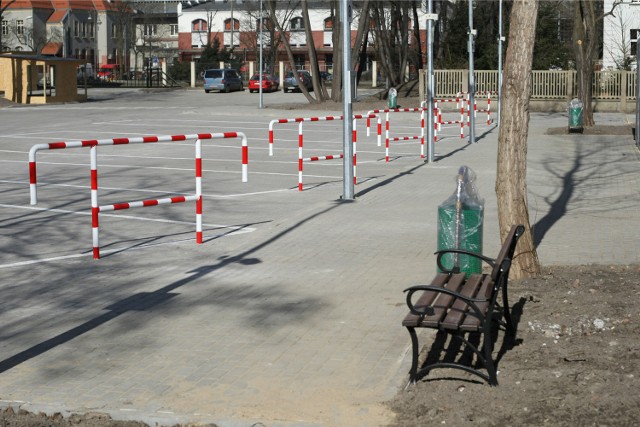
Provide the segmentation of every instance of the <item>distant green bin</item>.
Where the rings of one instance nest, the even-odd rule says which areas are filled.
[[[568,128],[569,132],[575,131],[579,132],[583,132],[583,103],[579,99],[575,98],[569,103],[569,123]]]
[[[389,109],[393,109],[397,108],[397,91],[394,87],[389,90],[388,99],[388,107]]]

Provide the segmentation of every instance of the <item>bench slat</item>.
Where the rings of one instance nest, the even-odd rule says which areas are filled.
[[[446,314],[453,300],[453,296],[442,293],[437,293],[437,297],[432,304],[434,310],[434,314],[430,316],[424,316],[420,323],[420,326],[427,327],[438,327],[443,318]],[[449,280],[440,287],[442,287],[457,292],[464,283],[465,277],[465,273],[458,273],[450,276]]]
[[[442,323],[443,328],[457,330],[460,326],[470,308],[468,304],[463,300],[457,298]],[[485,276],[486,275],[474,274],[468,279],[460,291],[460,294],[466,297],[471,298],[475,297],[482,282]]]
[[[437,296],[437,292],[431,291],[424,291],[414,304],[414,309],[421,310],[432,305]],[[421,316],[409,313],[402,322],[403,326],[421,326]],[[449,279],[449,275],[445,273],[438,273],[430,284],[432,286],[443,287]]]
[[[477,331],[482,327],[481,322],[471,310],[465,318],[460,328],[461,330],[468,331]],[[491,294],[493,286],[493,281],[491,276],[487,275],[482,282],[482,284],[475,298],[489,298]],[[486,314],[490,302],[475,303],[482,313]]]
[[[420,316],[409,313],[405,318],[403,322],[403,326],[426,327],[437,327],[446,313],[452,301],[452,296],[432,291],[425,291],[418,299],[414,306],[417,310],[430,306],[435,310],[433,315]],[[436,277],[429,285],[448,289],[457,292],[464,282],[465,277],[465,273],[460,273],[451,275],[444,273],[438,273]]]

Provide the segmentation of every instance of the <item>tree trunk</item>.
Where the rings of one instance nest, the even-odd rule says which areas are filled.
[[[513,278],[532,277],[540,274],[540,266],[529,221],[526,178],[526,163],[529,116],[529,103],[531,87],[530,79],[538,4],[538,0],[522,0],[514,2],[510,20],[509,45],[506,54],[502,92],[503,96],[500,121],[501,126],[499,131],[496,188],[500,234],[502,241],[513,224],[523,224],[527,230],[519,241],[511,272]]]
[[[576,61],[576,68],[577,96],[583,103],[583,123],[585,127],[590,127],[595,124],[593,115],[592,98],[593,62],[595,57],[598,37],[596,26],[597,17],[595,7],[595,2],[590,0],[579,0],[574,2],[574,19],[573,38]]]
[[[319,67],[317,57],[317,53],[315,48],[309,15],[308,4],[307,0],[302,0],[301,4],[304,23],[310,62],[310,70],[312,78],[312,82],[315,94],[315,100],[312,102],[321,102],[325,101],[324,92],[322,89],[322,83],[320,77]],[[305,87],[299,83],[301,90],[307,91]],[[309,99],[308,92],[304,95]]]

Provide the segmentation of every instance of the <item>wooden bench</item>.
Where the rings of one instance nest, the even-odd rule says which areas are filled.
[[[524,226],[517,225],[512,227],[496,259],[462,250],[445,250],[436,252],[438,266],[442,272],[437,274],[430,285],[416,285],[406,289],[407,295],[406,299],[410,312],[404,319],[402,323],[408,330],[411,337],[413,354],[410,372],[410,383],[414,383],[436,368],[451,368],[460,369],[479,376],[492,385],[498,385],[496,367],[492,355],[495,332],[503,329],[512,339],[515,334],[510,314],[507,295],[507,284],[510,267],[517,243],[524,231]],[[418,369],[420,348],[415,328],[431,328],[445,333],[444,338],[451,336],[447,353],[444,359],[440,356],[428,358],[420,369]],[[442,256],[453,253],[464,254],[476,257],[489,264],[492,268],[491,272],[486,274],[470,274],[468,278],[465,273],[446,269],[442,264]],[[455,343],[475,356],[476,362],[472,364],[468,357],[462,357],[464,353],[452,347],[455,339],[461,340]],[[473,334],[482,339],[482,347],[476,342],[470,342]],[[501,303],[497,302],[501,293]],[[480,370],[485,369],[487,374]]]

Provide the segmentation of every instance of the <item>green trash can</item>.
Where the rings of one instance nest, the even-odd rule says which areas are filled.
[[[583,132],[583,103],[579,99],[575,98],[569,102],[569,119],[568,132]]]
[[[389,90],[388,97],[388,108],[393,109],[397,108],[397,91],[394,87]]]
[[[469,167],[461,166],[457,178],[457,187],[455,193],[442,203],[438,208],[437,250],[458,249],[480,254],[482,253],[483,237],[483,223],[484,201],[479,198],[475,184],[475,175]],[[441,262],[444,268],[466,273],[467,278],[470,274],[482,272],[482,263],[480,259],[472,256],[460,254],[447,254],[442,257]]]
[[[483,209],[479,206],[467,205],[462,207],[460,216],[459,235],[462,237],[456,243],[456,225],[458,213],[455,207],[442,205],[438,207],[438,222],[439,226],[438,235],[438,250],[442,250],[454,248],[480,254],[482,253],[483,239]],[[457,267],[460,272],[466,273],[467,277],[471,274],[476,273],[481,273],[482,269],[482,262],[477,258],[467,255],[445,254],[441,260],[444,267],[450,269]]]

